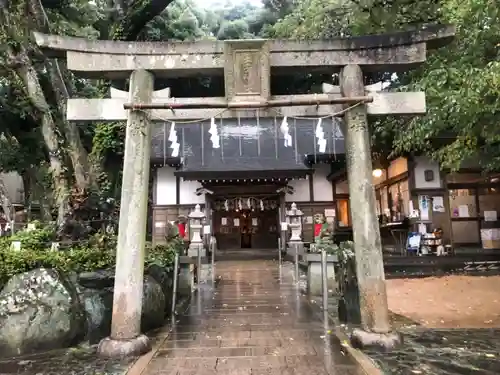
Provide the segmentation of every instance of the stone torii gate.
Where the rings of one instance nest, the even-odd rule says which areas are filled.
[[[106,356],[140,355],[150,349],[148,338],[140,333],[142,303],[144,259],[151,131],[150,120],[154,118],[173,120],[221,117],[226,118],[253,118],[257,109],[260,116],[275,116],[276,109],[284,116],[327,116],[344,111],[349,187],[363,330],[384,339],[394,340],[389,321],[380,235],[376,213],[367,115],[416,115],[425,113],[425,94],[421,92],[389,93],[385,92],[367,93],[364,86],[363,72],[405,71],[425,62],[427,50],[440,47],[451,41],[455,29],[445,26],[433,26],[418,31],[310,42],[260,40],[177,42],[164,43],[95,41],[35,33],[36,42],[49,57],[65,58],[69,69],[76,75],[87,78],[130,80],[128,100],[116,91],[111,99],[69,99],[67,117],[71,121],[127,121],[124,162],[111,335],[99,344],[99,353]],[[169,92],[154,92],[154,77],[180,77],[192,75],[224,75],[226,97],[169,99]],[[325,87],[323,94],[283,96],[271,95],[270,74],[286,74],[304,70],[332,73],[340,72],[340,87]]]

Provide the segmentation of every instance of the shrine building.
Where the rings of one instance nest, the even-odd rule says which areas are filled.
[[[153,216],[154,241],[161,241],[164,233],[163,227],[167,221],[174,221],[181,215],[187,216],[198,203],[204,211],[220,249],[239,248],[276,248],[281,231],[279,224],[285,220],[285,208],[289,209],[292,202],[296,202],[306,217],[303,228],[305,237],[312,239],[312,216],[316,213],[335,210],[334,188],[329,178],[336,166],[344,163],[344,142],[338,119],[327,118],[318,123],[318,119],[277,118],[217,119],[220,143],[214,145],[211,120],[197,124],[196,128],[190,125],[173,125],[177,128],[172,131],[172,123],[159,125],[153,138],[153,151],[151,160],[154,165]],[[165,135],[172,132],[178,137],[173,142],[179,144],[179,157],[171,157],[172,144]],[[166,140],[167,157],[163,154]],[[318,139],[321,132],[324,138]]]
[[[417,30],[388,34],[343,38],[325,41],[255,40],[178,42],[123,42],[95,41],[35,33],[36,42],[48,57],[66,59],[69,70],[79,77],[107,79],[120,83],[111,89],[111,97],[104,99],[72,98],[68,100],[67,117],[68,121],[125,121],[135,112],[146,110],[151,120],[151,152],[135,158],[149,158],[152,202],[150,219],[153,242],[163,242],[167,223],[188,215],[198,203],[206,215],[206,226],[217,239],[219,249],[248,248],[276,248],[287,210],[294,201],[303,212],[302,226],[304,242],[313,241],[313,215],[322,214],[340,232],[352,228],[351,205],[361,207],[366,203],[351,200],[351,196],[366,188],[366,165],[361,179],[351,168],[351,184],[345,171],[361,160],[357,155],[346,156],[344,115],[357,105],[365,105],[367,117],[424,115],[426,111],[425,92],[388,92],[367,83],[354,95],[341,91],[349,85],[340,78],[340,86],[332,85],[334,77],[348,66],[358,66],[358,83],[379,73],[407,71],[425,62],[428,52],[447,44],[454,38],[454,28],[444,25],[436,25]],[[445,174],[437,164],[419,155],[403,155],[382,165],[372,164],[377,212],[382,230],[388,225],[392,228],[406,219],[416,219],[410,229],[425,232],[440,227],[445,243],[500,249],[500,223],[498,219],[500,182],[498,176],[484,176],[473,166],[456,175]],[[324,74],[325,82],[315,92],[280,93],[276,85],[294,74]],[[134,92],[122,91],[134,71],[146,71],[155,77],[148,89],[151,93],[141,102]],[[190,97],[189,78],[207,77],[219,87],[219,96]],[[397,248],[402,248],[402,239],[393,238]],[[407,227],[400,233],[409,234]]]

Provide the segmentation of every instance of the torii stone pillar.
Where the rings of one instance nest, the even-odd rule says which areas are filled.
[[[345,119],[345,132],[347,171],[350,198],[353,233],[355,248],[356,269],[359,291],[362,329],[355,330],[352,337],[353,341],[361,346],[379,343],[385,347],[392,347],[400,341],[399,335],[392,333],[389,319],[382,250],[380,232],[376,209],[376,204],[374,188],[372,182],[372,164],[370,140],[366,105],[362,104],[355,107],[346,112]],[[365,91],[362,69],[357,65],[347,65],[342,69],[340,77],[340,86],[343,97],[363,95]]]
[[[141,334],[141,322],[143,291],[143,282],[148,196],[148,186],[150,165],[151,131],[149,111],[137,110],[131,110],[129,114],[126,128],[125,147],[117,250],[113,306],[111,335],[100,342],[98,349],[99,354],[109,357],[120,357],[143,354],[149,351],[151,347],[147,336]],[[136,70],[131,74],[129,91],[130,103],[151,103],[154,81],[153,76],[150,72],[143,70]]]

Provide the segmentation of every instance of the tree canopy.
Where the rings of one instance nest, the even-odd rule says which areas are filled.
[[[384,147],[393,153],[410,152],[423,152],[440,161],[443,167],[457,169],[466,162],[476,162],[485,170],[500,169],[499,147],[500,101],[499,89],[500,77],[500,12],[496,3],[490,0],[440,0],[436,1],[382,0],[363,2],[356,0],[299,0],[290,12],[273,26],[275,37],[302,39],[320,39],[377,33],[421,27],[431,23],[444,23],[456,25],[456,39],[452,45],[431,53],[426,63],[420,69],[395,76],[390,71],[385,77],[392,77],[390,90],[422,90],[426,92],[428,113],[424,116],[407,119],[383,119],[374,124],[373,133],[378,141],[390,139],[390,144],[384,143]]]

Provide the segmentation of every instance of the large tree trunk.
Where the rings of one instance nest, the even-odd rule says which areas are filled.
[[[30,174],[25,170],[21,171],[20,175],[22,179],[24,194],[24,208],[26,212],[26,217],[27,221],[31,221],[31,214],[32,200],[34,184],[32,182]]]
[[[59,63],[54,59],[47,59],[45,62],[56,98],[61,117],[61,123],[68,147],[67,151],[71,159],[77,188],[86,189],[91,183],[91,174],[89,168],[88,155],[81,141],[80,135],[77,126],[73,123],[66,120],[66,113],[67,101],[70,96],[63,76],[70,76],[62,73]],[[40,0],[29,0],[30,10],[35,21],[36,28],[41,32],[50,33],[50,27],[49,22],[42,4]],[[62,69],[66,69],[63,65]]]
[[[3,180],[3,178],[0,174],[0,196],[1,204],[5,217],[5,218],[9,223],[12,219],[13,220],[15,212],[14,208],[12,204],[12,201],[9,196],[8,191]]]
[[[69,190],[67,181],[64,170],[63,153],[59,145],[57,133],[57,127],[50,111],[50,108],[46,100],[36,71],[30,61],[24,56],[25,63],[15,69],[17,73],[22,80],[26,88],[29,98],[41,115],[41,125],[42,133],[48,152],[54,190],[55,203],[58,208],[58,222],[62,221],[68,209]]]
[[[28,96],[32,104],[40,115],[41,119],[41,127],[42,133],[48,153],[54,190],[55,202],[58,208],[58,222],[62,222],[69,206],[68,202],[69,192],[67,181],[64,168],[64,155],[63,151],[59,146],[57,127],[41,86],[38,75],[29,57],[25,46],[21,43],[17,43],[17,51],[10,45],[6,45],[7,65],[12,68],[24,84]],[[9,14],[8,2],[5,0],[0,0],[0,23],[4,28],[8,36],[15,40],[17,35],[16,24],[11,18]]]
[[[50,200],[51,192],[47,191],[44,182],[40,180],[40,176],[43,174],[38,167],[29,167],[22,171],[21,176],[23,180],[25,195],[25,207],[27,210],[27,217],[28,221],[32,219],[32,210],[35,202],[38,202],[41,218],[44,222],[48,222],[52,221],[51,205]]]

